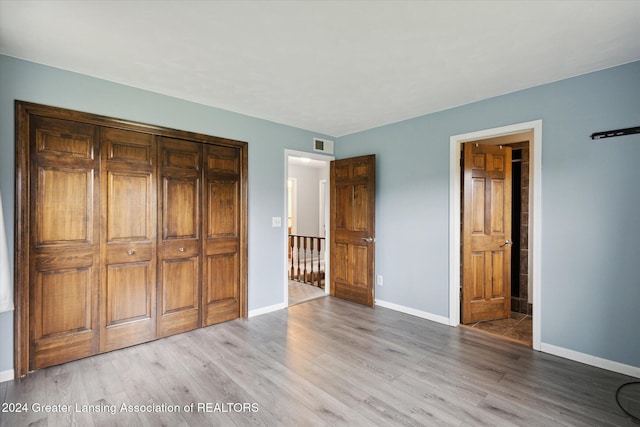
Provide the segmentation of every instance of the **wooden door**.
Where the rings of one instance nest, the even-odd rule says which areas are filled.
[[[247,143],[16,100],[16,161],[15,188],[16,196],[15,341],[14,356],[16,376],[23,376],[33,370],[144,342],[201,326],[247,316]]]
[[[332,161],[330,168],[330,181],[331,194],[330,198],[331,220],[330,252],[331,266],[331,295],[369,306],[374,306],[375,214],[375,155]]]
[[[99,199],[93,196],[99,193],[98,133],[95,126],[33,115],[29,123],[29,149],[31,153],[29,203],[31,207],[29,225],[30,252],[29,275],[29,369],[36,369],[96,354],[98,341],[98,313],[97,308],[99,273],[99,222],[96,215],[99,209]]]
[[[471,323],[479,321],[506,318],[510,316],[510,301],[511,218],[511,148],[503,146],[483,145],[468,142],[464,147],[464,210],[463,233],[463,278],[462,301],[463,323]]]
[[[212,145],[204,145],[204,180],[203,205],[204,213],[202,223],[203,227],[204,251],[202,290],[203,327],[239,317],[241,309],[240,303],[241,257],[241,167],[242,165],[240,148]]]
[[[101,133],[102,179],[102,252],[104,257],[101,290],[101,330],[100,351],[104,352],[154,339],[156,334],[155,294],[156,290],[156,200],[155,181],[156,149],[155,136],[143,133],[107,128],[102,128]]]
[[[202,144],[170,138],[161,138],[159,148],[159,200],[158,217],[159,251],[158,326],[158,336],[161,337],[197,328],[200,321],[200,285],[201,241],[201,200]]]

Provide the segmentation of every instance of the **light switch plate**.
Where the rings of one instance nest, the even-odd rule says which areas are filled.
[[[277,228],[281,227],[281,217],[272,217],[272,226],[273,228]]]

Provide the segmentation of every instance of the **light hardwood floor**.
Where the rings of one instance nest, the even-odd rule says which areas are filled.
[[[324,289],[308,284],[290,280],[288,282],[288,305],[290,306],[298,304],[317,298],[321,297],[326,296]]]
[[[0,413],[1,426],[45,425],[52,426],[159,426],[262,425],[273,426],[360,425],[364,426],[421,425],[555,426],[560,425],[637,426],[617,408],[613,395],[617,387],[631,378],[534,351],[523,346],[466,329],[450,327],[382,308],[367,308],[327,296],[247,320],[236,320],[145,344],[34,372],[24,379],[0,384],[1,402],[27,403],[29,413]],[[198,406],[211,403],[210,410],[229,409],[227,403],[248,404],[255,412],[211,412],[197,411]],[[121,413],[121,405],[161,405],[158,412]],[[85,412],[82,405],[107,408],[115,404],[115,414]],[[72,413],[53,413],[55,405],[71,405]],[[33,412],[37,404],[54,405],[45,412]],[[174,413],[166,410],[171,404],[179,407]],[[186,413],[192,402],[196,411]]]

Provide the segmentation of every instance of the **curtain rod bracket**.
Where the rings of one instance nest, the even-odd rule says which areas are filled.
[[[598,132],[594,133],[590,136],[592,140],[601,139],[620,136],[636,134],[640,133],[640,126],[636,126],[638,127],[633,127],[627,128],[608,131],[602,132]]]

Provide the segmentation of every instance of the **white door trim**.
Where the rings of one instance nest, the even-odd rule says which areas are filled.
[[[293,203],[292,210],[292,224],[291,228],[292,230],[292,234],[296,234],[297,230],[297,178],[287,178],[287,213],[284,218],[286,218],[286,226],[288,231],[288,223],[289,205],[290,200]],[[292,194],[291,200],[288,199],[290,194]],[[291,182],[291,187],[288,186]]]
[[[461,227],[461,176],[460,153],[464,142],[501,136],[528,131],[533,131],[533,141],[530,147],[530,202],[529,211],[530,243],[529,254],[530,278],[532,285],[533,323],[533,349],[541,350],[541,223],[542,135],[542,120],[527,122],[451,136],[450,141],[450,195],[449,204],[450,208],[449,223],[449,323],[453,327],[460,325],[460,271],[461,261],[460,257]]]
[[[321,154],[288,149],[284,149],[284,196],[283,217],[287,219],[288,205],[288,169],[289,157],[297,157],[314,159],[326,162],[325,166],[328,172],[330,166],[330,162],[336,159],[335,157]],[[284,306],[288,307],[288,236],[286,222],[282,228],[284,245],[283,257],[284,299]],[[329,278],[330,276],[330,267],[329,246],[327,243],[325,255],[325,278]],[[326,233],[326,243],[330,242],[330,217],[325,215]],[[325,279],[325,294],[330,294],[330,281]]]

